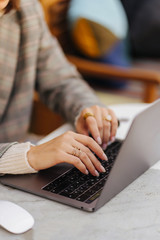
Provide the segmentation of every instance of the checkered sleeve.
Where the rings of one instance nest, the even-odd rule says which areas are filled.
[[[85,108],[90,106],[97,105],[104,106],[100,101],[93,90],[86,82],[78,72],[74,65],[68,62],[62,50],[57,41],[49,32],[45,23],[43,19],[43,15],[41,14],[41,10],[37,10],[37,14],[39,14],[39,19],[40,29],[42,29],[38,59],[37,76],[37,87],[41,97],[45,104],[47,104],[49,108],[61,114],[65,119],[73,124],[77,115]]]

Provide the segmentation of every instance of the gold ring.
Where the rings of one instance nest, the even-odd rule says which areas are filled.
[[[109,122],[112,122],[112,118],[111,115],[106,116],[108,117],[104,117],[104,121],[105,120]]]
[[[94,114],[93,114],[89,112],[85,113],[83,116],[84,121],[85,120],[89,117],[95,117]]]
[[[79,159],[80,156],[82,151],[79,149],[81,148],[73,147],[72,155],[78,157]]]
[[[76,156],[76,148],[73,148],[72,155],[75,156]]]
[[[82,152],[80,149],[77,157],[80,158],[80,156]]]

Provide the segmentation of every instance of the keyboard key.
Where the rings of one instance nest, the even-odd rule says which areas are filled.
[[[89,196],[85,194],[80,195],[77,199],[76,197],[76,200],[83,202],[87,199],[89,198]]]

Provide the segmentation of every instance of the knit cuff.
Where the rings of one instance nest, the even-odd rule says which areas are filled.
[[[27,159],[27,153],[30,149],[31,145],[30,141],[25,143],[21,143],[13,145],[5,152],[0,160],[0,173],[5,174],[20,174],[33,173],[38,172],[32,168],[29,163]]]

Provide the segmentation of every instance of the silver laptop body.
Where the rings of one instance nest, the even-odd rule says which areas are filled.
[[[46,198],[66,204],[84,210],[93,212],[101,207],[136,179],[160,159],[160,100],[158,100],[153,103],[146,109],[137,115],[134,119],[132,123],[129,131],[126,138],[123,143],[117,156],[108,178],[99,197],[90,204],[66,197],[50,192],[43,190],[43,187],[47,185],[50,182],[57,178],[62,174],[72,168],[72,166],[68,164],[62,164],[58,165],[46,170],[41,171],[35,174],[19,175],[7,175],[0,177],[0,182],[3,184]]]

